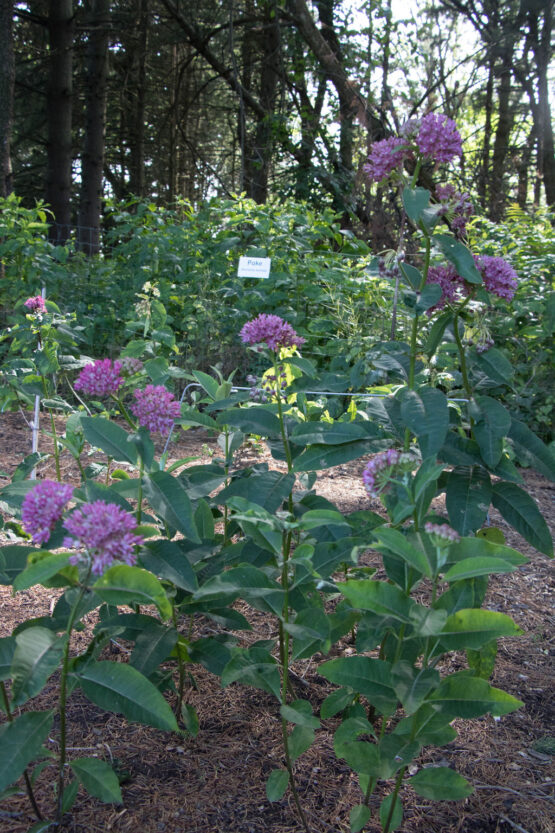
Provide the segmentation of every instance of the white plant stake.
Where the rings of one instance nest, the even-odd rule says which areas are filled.
[[[38,452],[38,439],[40,419],[40,398],[38,394],[35,395],[33,423],[31,423],[32,431],[32,453]],[[36,480],[36,468],[33,468],[30,475],[31,480]],[[43,300],[46,298],[46,288],[43,286],[41,293]],[[42,350],[42,342],[39,340],[37,349]]]

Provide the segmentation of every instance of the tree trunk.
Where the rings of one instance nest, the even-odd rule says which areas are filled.
[[[148,0],[139,0],[136,18],[134,25],[136,35],[132,58],[131,86],[132,100],[132,110],[130,124],[129,146],[130,150],[129,171],[129,190],[133,194],[142,198],[145,194],[145,153],[144,149],[145,131],[146,70],[146,59],[148,32]]]
[[[13,0],[0,0],[0,197],[5,197],[13,190],[12,179],[11,155],[10,151],[13,117],[13,100],[15,71],[14,66],[13,35]]]
[[[494,89],[494,60],[490,55],[489,62],[488,77],[486,86],[485,111],[485,120],[482,150],[482,155],[477,186],[480,204],[483,211],[486,209],[488,193],[488,187],[490,156],[492,129],[493,95]]]
[[[73,30],[73,0],[49,0],[48,30],[50,51],[49,62],[49,78],[47,96],[47,148],[46,197],[54,216],[50,227],[49,236],[52,242],[63,245],[70,234],[71,213],[72,165],[72,106]]]
[[[511,106],[511,70],[513,50],[511,45],[503,55],[503,63],[498,91],[498,119],[494,142],[492,162],[491,181],[489,192],[489,215],[492,220],[499,221],[502,217],[506,200],[505,187],[505,177],[506,161],[508,154],[510,136],[514,119],[514,112]]]
[[[91,0],[90,8],[91,12],[89,36],[87,46],[86,109],[84,145],[81,160],[81,188],[78,236],[79,248],[90,255],[99,252],[101,206],[103,195],[103,169],[105,146],[106,104],[106,93],[108,46],[108,34],[110,5],[109,0]]]

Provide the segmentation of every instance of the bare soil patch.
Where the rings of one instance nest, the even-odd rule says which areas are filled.
[[[114,764],[122,776],[123,806],[104,805],[80,791],[72,812],[64,822],[63,830],[80,833],[296,833],[301,830],[289,794],[273,805],[267,802],[264,783],[271,769],[283,764],[278,705],[269,694],[236,684],[221,690],[218,679],[201,667],[194,667],[186,698],[198,711],[201,729],[196,739],[185,739],[125,721],[121,716],[102,712],[76,690],[68,702],[71,756],[99,756]],[[493,577],[485,606],[511,615],[525,632],[521,637],[501,641],[492,683],[524,701],[522,709],[495,722],[490,716],[471,721],[457,721],[458,739],[440,749],[425,751],[418,761],[419,767],[432,762],[453,766],[476,785],[476,792],[463,802],[430,803],[404,790],[404,833],[554,833],[553,756],[535,749],[538,741],[555,735],[552,659],[554,645],[551,597],[553,574],[551,562],[529,546],[493,512],[491,521],[503,529],[509,544],[525,554],[530,562],[511,574]],[[317,734],[315,744],[296,764],[299,791],[314,833],[348,833],[350,807],[362,800],[358,784],[348,767],[333,755],[333,731],[338,721],[328,720]],[[19,622],[49,613],[60,591],[35,587],[12,596],[10,587],[0,587],[0,636],[8,635]],[[346,513],[369,506],[361,481],[362,462],[331,469],[320,476],[318,490]],[[9,475],[30,450],[30,431],[20,413],[0,414],[0,471]],[[294,664],[299,696],[309,697],[316,710],[332,688],[318,673],[318,660],[310,659]],[[25,833],[34,821],[24,793],[5,800],[0,807],[0,833]],[[170,449],[174,459],[195,455],[206,462],[217,449],[214,439],[197,430],[182,433]],[[532,471],[526,471],[526,485],[551,527],[555,529],[554,485]],[[247,611],[254,630],[242,636],[250,641],[274,636],[275,624],[262,614]],[[45,816],[53,811],[52,772],[47,770],[39,778],[37,794]],[[57,676],[30,704],[33,709],[56,707]],[[238,466],[269,459],[264,451],[248,448],[239,452]],[[77,651],[96,621],[94,612],[89,615],[85,632],[74,637]],[[110,646],[111,658],[126,662],[127,650],[125,644]],[[63,479],[76,480],[75,468],[69,458],[63,458]],[[207,635],[214,625],[200,620],[195,636]],[[39,470],[39,476],[54,476],[51,460]],[[377,833],[381,827],[375,819],[364,830]],[[48,450],[48,438],[41,439],[41,450]],[[55,732],[48,744],[56,749]],[[454,656],[453,664],[465,661]]]

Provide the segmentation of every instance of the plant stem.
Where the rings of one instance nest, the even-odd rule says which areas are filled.
[[[394,790],[392,795],[392,799],[391,804],[387,818],[383,829],[383,833],[389,833],[390,829],[390,825],[392,820],[397,798],[400,788],[404,774],[406,770],[406,766],[403,766],[399,772],[396,779]]]
[[[38,820],[42,820],[43,817],[36,801],[32,787],[31,781],[28,773],[28,769],[26,768],[23,773],[26,786],[27,793],[34,812]],[[13,716],[10,709],[9,700],[6,690],[4,681],[0,681],[0,689],[8,722],[13,723]]]
[[[77,599],[71,611],[66,630],[67,639],[64,649],[60,685],[59,707],[58,707],[60,726],[60,742],[58,782],[57,815],[57,821],[60,825],[62,817],[64,784],[64,771],[66,756],[66,716],[67,694],[67,678],[69,663],[69,653],[72,630],[80,603],[86,591],[88,582],[92,571],[92,564],[91,562]]]
[[[419,315],[415,312],[414,318],[412,323],[410,347],[408,387],[411,391],[414,389],[418,331],[419,319]],[[421,292],[426,284],[430,265],[431,253],[431,242],[430,238],[426,233],[425,238],[425,257],[421,283],[418,291]],[[409,428],[405,429],[404,450],[408,452],[410,445],[410,433]]]
[[[185,674],[185,666],[178,644],[177,649],[178,673],[179,677],[178,682],[178,695],[175,712],[177,718],[181,713],[183,701]],[[178,627],[177,612],[174,606],[172,606],[172,619],[176,632]]]
[[[469,382],[466,360],[464,349],[460,335],[458,326],[459,322],[459,313],[457,312],[454,316],[454,324],[453,328],[456,342],[459,354],[463,384],[466,393],[469,398],[472,398],[472,389]]]
[[[50,417],[51,427],[53,438],[56,475],[58,482],[61,482],[62,478],[61,479],[60,457],[58,445],[57,435],[54,417],[52,410],[48,409]]]
[[[137,525],[140,525],[142,516],[143,487],[142,478],[143,480],[144,467],[144,463],[141,455],[140,458],[139,466],[138,489],[138,496],[137,498],[138,502],[136,514],[137,521]]]

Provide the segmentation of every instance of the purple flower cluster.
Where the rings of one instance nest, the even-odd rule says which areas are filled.
[[[250,345],[265,344],[272,350],[276,351],[283,347],[301,346],[305,342],[304,338],[298,335],[290,324],[278,316],[269,314],[261,314],[245,324],[240,332],[242,342]]]
[[[422,118],[416,141],[419,150],[422,155],[439,163],[451,161],[454,157],[462,155],[462,140],[454,121],[443,114],[430,113]]]
[[[85,550],[85,555],[74,555],[70,560],[74,564],[82,560],[91,559],[93,575],[101,575],[115,561],[120,561],[133,566],[136,562],[135,546],[144,542],[141,536],[133,534],[136,524],[134,516],[115,504],[98,500],[92,503],[84,504],[67,518],[64,525],[72,537],[65,537],[64,546],[71,548],[81,548]]]
[[[28,308],[30,312],[35,313],[46,313],[47,311],[45,302],[41,295],[28,298],[24,303],[24,306]]]
[[[486,289],[499,297],[511,301],[518,286],[518,277],[515,271],[510,264],[506,262],[503,258],[485,255],[474,257],[476,265],[482,276],[484,283]]]
[[[131,405],[130,409],[137,419],[140,425],[147,428],[152,432],[158,432],[164,436],[169,434],[176,418],[180,417],[180,403],[176,400],[174,395],[163,386],[148,385],[143,389],[138,389],[133,392],[137,401]]]
[[[55,525],[62,516],[65,505],[71,499],[74,487],[46,479],[42,481],[25,495],[22,505],[22,519],[24,528],[32,537],[33,543],[41,545],[47,542]]]
[[[128,356],[120,358],[121,366],[121,373],[125,375],[130,376],[140,372],[143,368],[143,362],[136,358]]]
[[[468,193],[461,193],[457,191],[454,186],[448,184],[436,187],[436,196],[442,207],[442,214],[452,213],[451,228],[457,237],[462,238],[466,236],[466,224],[468,220],[474,213],[474,208]]]
[[[97,360],[93,363],[83,368],[75,382],[74,386],[76,390],[80,390],[89,395],[101,397],[116,394],[118,390],[124,382],[123,378],[120,375],[122,368],[122,363],[119,361],[113,361],[107,358],[103,360]]]
[[[435,524],[430,522],[426,522],[424,528],[426,533],[434,537],[434,543],[438,546],[443,546],[460,541],[460,535],[451,527],[447,524]]]
[[[392,137],[373,143],[366,163],[363,167],[364,172],[367,174],[371,182],[378,182],[384,179],[400,166],[407,155],[407,144],[403,139],[396,137]]]
[[[447,303],[455,303],[461,300],[467,293],[467,288],[464,280],[456,271],[455,267],[450,264],[446,266],[437,266],[429,268],[427,279],[427,284],[436,283],[442,288],[442,295],[439,301],[432,307],[428,311],[429,316],[433,311],[443,309]]]
[[[367,464],[363,472],[362,478],[366,490],[369,496],[377,498],[385,486],[392,468],[400,462],[402,453],[395,449],[389,449],[373,456]]]

